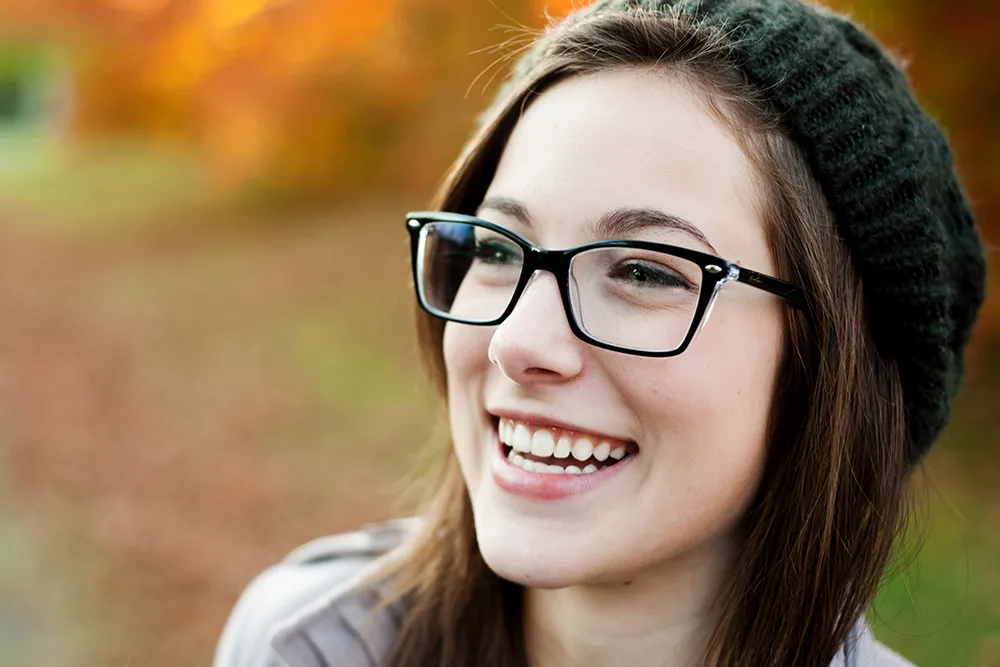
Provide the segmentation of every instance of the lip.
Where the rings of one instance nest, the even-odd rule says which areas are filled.
[[[576,433],[586,436],[590,436],[597,440],[605,440],[623,443],[628,443],[630,447],[634,446],[634,442],[626,438],[594,430],[557,419],[525,412],[510,410],[497,409],[486,411],[493,417],[513,420],[539,427],[549,427]]]
[[[631,454],[616,464],[602,468],[596,472],[587,474],[549,474],[530,472],[511,463],[504,454],[503,446],[499,439],[498,430],[494,428],[490,459],[492,477],[499,488],[511,494],[539,500],[553,501],[588,492],[608,481],[630,465],[637,454]],[[532,423],[545,423],[549,425],[556,425],[551,422],[541,422],[533,421]]]

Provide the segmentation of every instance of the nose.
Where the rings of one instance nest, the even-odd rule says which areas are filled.
[[[490,358],[510,380],[522,385],[559,383],[574,378],[582,372],[584,365],[582,342],[576,338],[570,328],[555,277],[548,272],[538,271],[531,278],[510,315],[494,330],[489,349]]]

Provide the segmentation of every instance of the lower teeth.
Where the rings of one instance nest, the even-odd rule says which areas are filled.
[[[582,468],[576,465],[568,465],[564,467],[556,464],[548,464],[527,458],[512,449],[508,453],[507,458],[515,465],[529,471],[544,474],[590,474],[602,469],[593,464],[588,464]],[[612,465],[618,461],[607,464]]]

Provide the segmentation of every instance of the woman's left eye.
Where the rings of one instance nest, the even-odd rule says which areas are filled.
[[[691,283],[677,272],[665,266],[653,262],[632,260],[634,261],[623,262],[610,272],[610,277],[639,287],[658,288],[672,288],[691,289]]]

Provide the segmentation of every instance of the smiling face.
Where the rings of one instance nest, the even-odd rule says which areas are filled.
[[[711,316],[691,346],[679,357],[647,358],[600,349],[576,338],[570,329],[554,277],[542,271],[533,278],[511,315],[497,327],[446,324],[443,342],[450,424],[457,457],[472,501],[479,547],[487,563],[500,576],[525,585],[547,588],[617,582],[669,568],[675,563],[724,551],[734,528],[757,489],[765,457],[767,425],[782,346],[782,307],[777,297],[731,282],[720,293]],[[761,222],[761,195],[747,157],[698,92],[665,74],[632,69],[571,78],[555,85],[532,102],[514,129],[478,216],[513,230],[541,248],[562,249],[602,239],[599,221],[622,209],[643,209],[682,223],[645,226],[614,236],[666,243],[714,254],[766,274],[775,274]],[[553,451],[602,469],[590,476],[582,473],[553,493],[530,472],[507,463],[498,433],[523,450],[532,434],[544,449],[551,436]],[[586,443],[608,457],[596,462]]]

